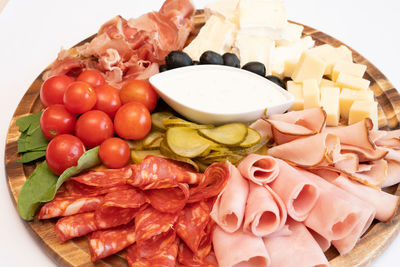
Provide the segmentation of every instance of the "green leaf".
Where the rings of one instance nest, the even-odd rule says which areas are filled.
[[[36,149],[40,147],[47,146],[48,142],[49,142],[43,135],[39,126],[36,130],[32,131],[32,133],[27,135],[25,145],[25,149],[29,151],[30,150]]]
[[[39,112],[26,116],[22,117],[16,120],[16,124],[19,128],[20,133],[21,132],[25,132],[32,124],[36,125],[40,125],[40,117],[42,113],[43,112]]]
[[[21,217],[26,220],[32,220],[42,202],[47,202],[53,199],[59,187],[67,180],[71,177],[76,175],[83,171],[100,164],[100,160],[98,156],[98,151],[99,147],[96,147],[87,151],[80,157],[76,166],[71,167],[66,170],[58,177],[49,170],[46,161],[37,166],[34,171],[22,187],[18,200],[17,208]]]
[[[18,153],[26,152],[27,151],[26,147],[26,143],[27,133],[25,132],[23,132],[19,138],[17,142],[18,148]]]
[[[45,150],[41,150],[37,151],[32,151],[24,153],[20,159],[16,162],[22,163],[25,163],[33,161],[41,158],[45,156],[46,152]]]

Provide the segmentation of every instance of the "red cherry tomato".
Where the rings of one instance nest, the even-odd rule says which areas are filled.
[[[64,94],[63,101],[65,106],[70,112],[75,113],[83,113],[92,109],[96,102],[96,96],[95,92],[92,87],[88,83],[77,81],[70,84],[67,88]]]
[[[125,82],[122,87],[120,91],[120,96],[122,104],[125,104],[129,102],[136,101],[141,103],[146,106],[149,111],[151,112],[156,108],[157,102],[158,97],[156,92],[149,82],[142,80],[130,80]]]
[[[94,88],[96,94],[97,100],[95,105],[93,109],[95,109],[103,111],[108,114],[111,118],[114,118],[115,114],[121,105],[121,102],[118,91],[113,87],[109,85],[105,84],[99,86]]]
[[[102,111],[96,110],[91,110],[81,115],[78,119],[75,126],[75,135],[80,138],[87,148],[94,147],[101,144],[105,140],[113,136],[114,134],[114,130],[112,121],[108,115]]]
[[[55,104],[48,107],[44,110],[40,118],[40,126],[44,137],[49,140],[53,139],[56,136],[62,134],[73,134],[76,121],[75,115],[71,113],[66,109],[64,105],[59,104]]]
[[[85,70],[77,77],[77,81],[82,81],[87,83],[94,88],[95,87],[100,85],[105,84],[105,80],[102,74],[99,72],[95,70]]]
[[[46,150],[46,160],[47,164],[51,171],[58,175],[64,172],[68,167],[76,166],[79,158],[85,151],[84,145],[80,139],[75,136],[67,134],[61,134],[52,139],[49,143]]]
[[[114,121],[114,125],[116,133],[121,137],[125,139],[130,139],[137,140],[141,139],[146,136],[149,132],[151,127],[151,118],[150,113],[146,107],[142,103],[136,102],[130,102],[120,107],[115,116]]]
[[[63,104],[63,99],[64,93],[69,84],[73,82],[73,80],[69,77],[65,75],[57,75],[52,77],[51,77],[44,82],[41,87],[40,92],[40,97],[43,107],[47,107],[54,104]]]
[[[110,138],[106,140],[100,145],[99,150],[99,156],[103,164],[109,168],[121,168],[128,164],[130,157],[130,149],[128,143],[122,139],[114,137],[115,138]]]

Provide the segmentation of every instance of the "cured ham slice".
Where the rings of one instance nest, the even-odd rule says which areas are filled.
[[[125,167],[120,169],[108,169],[97,171],[90,171],[80,175],[71,178],[69,179],[89,186],[104,187],[111,187],[126,184],[133,174],[132,169],[129,165]]]
[[[243,226],[243,231],[248,232],[256,236],[262,237],[280,230],[284,226],[287,217],[287,213],[285,205],[279,197],[268,185],[262,186],[250,183],[250,189],[245,212],[245,218]]]
[[[150,257],[159,253],[169,247],[174,241],[176,237],[176,234],[173,227],[178,218],[178,214],[163,213],[156,210],[149,205],[147,208],[138,212],[135,218],[136,238],[138,253],[139,257]]]
[[[177,238],[171,246],[160,253],[156,255],[152,256],[148,258],[143,258],[138,256],[137,247],[136,243],[126,249],[127,254],[126,255],[129,267],[174,267],[175,265],[178,252],[178,247],[179,241]]]
[[[193,171],[187,166],[172,160],[149,155],[142,162],[134,167],[133,178],[128,181],[132,186],[140,188],[144,190],[149,189],[157,189],[177,187],[179,183],[198,184],[204,180],[204,175]]]
[[[288,224],[291,234],[287,235],[275,235],[270,237],[266,237],[263,239],[266,248],[270,256],[271,262],[270,267],[279,267],[283,266],[288,267],[329,266],[328,261],[318,244],[303,224],[289,219]]]
[[[379,147],[373,150],[371,149],[362,148],[357,146],[342,144],[341,147],[342,152],[350,152],[355,153],[358,155],[360,163],[361,162],[378,160],[384,158],[388,153],[388,151]]]
[[[242,225],[247,198],[248,197],[249,185],[247,180],[243,178],[239,171],[236,167],[229,163],[228,162],[229,166],[230,174],[227,185],[225,186],[223,190],[218,196],[216,201],[210,214],[214,221],[225,231],[231,233],[235,232]]]
[[[262,185],[267,184],[273,181],[277,178],[279,172],[279,168],[275,159],[271,157],[254,154],[251,154],[247,156],[239,163],[238,168],[241,174],[253,182],[257,184]]]
[[[381,188],[383,188],[391,186],[400,182],[400,163],[395,161],[387,160],[386,161],[388,166],[387,171],[387,176],[380,185]]]
[[[299,138],[310,136],[315,134],[318,133],[303,126],[286,122],[269,119],[266,121],[271,124],[273,136],[276,144],[283,144]]]
[[[94,262],[98,260],[109,256],[118,252],[134,243],[136,239],[134,223],[129,223],[131,224],[124,225],[114,228],[93,232],[89,237],[89,248],[91,256],[91,261]]]
[[[319,196],[319,190],[316,185],[300,173],[293,167],[281,160],[275,159],[279,167],[279,175],[270,185],[271,189],[280,197],[285,204],[288,213],[294,220],[299,221],[305,220],[317,201]]]
[[[373,139],[374,143],[378,146],[392,148],[396,149],[400,149],[400,131],[398,128],[397,130],[387,131],[380,130],[376,131],[372,131],[371,134],[373,134]]]
[[[245,233],[240,229],[234,233],[227,233],[217,226],[213,235],[213,242],[215,254],[220,267],[243,266],[251,266],[268,267],[271,261],[262,239],[249,233]]]
[[[87,213],[77,214],[62,218],[58,220],[54,227],[55,232],[57,237],[60,242],[64,242],[68,240],[73,238],[82,236],[97,230],[97,227],[94,218],[94,212],[89,212]]]
[[[180,184],[180,188],[174,188],[157,189],[145,190],[144,193],[152,206],[154,208],[162,212],[174,213],[178,212],[184,208],[189,197],[189,187],[185,184]],[[183,191],[181,188],[184,188]]]
[[[267,153],[268,155],[291,162],[296,165],[305,167],[310,166],[314,166],[328,162],[336,162],[340,157],[340,139],[335,135],[327,133],[321,133],[312,136],[299,139],[280,145],[270,148]]]
[[[93,211],[97,208],[102,201],[103,200],[103,196],[97,196],[93,197],[71,197],[57,198],[49,202],[42,206],[39,213],[38,218],[41,219],[47,219],[57,217],[66,216]]]
[[[106,195],[102,203],[95,212],[95,217],[96,223],[99,229],[104,229],[109,228],[128,223],[134,218],[136,214],[139,210],[147,201],[145,196],[140,190],[134,189],[128,189],[128,190],[113,192]]]

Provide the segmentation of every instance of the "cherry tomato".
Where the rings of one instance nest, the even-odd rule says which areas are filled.
[[[40,97],[43,107],[47,107],[54,104],[63,104],[63,99],[64,93],[69,84],[73,82],[73,80],[69,77],[65,75],[57,75],[52,77],[51,77],[44,82],[41,87],[40,92]]]
[[[104,165],[110,168],[121,168],[128,164],[130,157],[130,149],[128,143],[122,139],[114,137],[115,138],[110,138],[106,140],[100,145],[99,150],[99,156]]]
[[[141,103],[146,106],[149,111],[151,112],[156,108],[157,102],[158,97],[156,92],[149,82],[142,80],[130,80],[125,82],[122,87],[120,91],[120,96],[122,104],[125,104],[129,102],[136,101]]]
[[[49,143],[46,150],[46,161],[48,166],[53,173],[59,175],[65,171],[68,167],[76,166],[79,158],[85,151],[84,145],[80,139],[75,136],[67,134],[61,134],[52,139]]]
[[[88,83],[77,81],[70,84],[67,88],[64,94],[63,101],[65,106],[70,112],[75,113],[83,113],[92,109],[96,103],[96,96],[95,92],[92,87]]]
[[[102,74],[99,72],[95,70],[85,70],[77,77],[77,81],[82,81],[87,83],[94,88],[95,87],[100,85],[105,84],[105,80]]]
[[[137,140],[141,139],[146,136],[149,132],[151,127],[151,118],[150,113],[146,107],[142,103],[136,102],[129,102],[129,103],[122,105],[115,115],[114,122],[115,130],[117,134],[121,137],[125,139],[130,139]]]
[[[101,144],[105,140],[113,136],[114,134],[114,130],[112,121],[108,115],[102,111],[98,110],[91,110],[81,115],[78,119],[75,126],[75,135],[80,138],[87,148],[94,147]]]
[[[62,134],[73,134],[76,121],[75,115],[71,113],[66,109],[64,105],[59,104],[55,104],[48,107],[44,110],[40,118],[40,126],[44,137],[49,140],[53,139],[56,136]]]
[[[121,106],[121,102],[118,91],[113,87],[109,85],[105,84],[99,86],[94,88],[96,94],[97,100],[95,105],[93,109],[95,109],[103,111],[108,114],[111,118],[114,118],[115,114],[120,106]]]

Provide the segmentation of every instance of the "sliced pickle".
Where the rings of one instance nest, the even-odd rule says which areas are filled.
[[[194,168],[198,173],[200,170],[198,164],[190,159],[185,157],[182,157],[178,155],[171,151],[171,149],[169,148],[165,139],[163,139],[160,145],[160,153],[168,158],[186,163],[194,167]]]
[[[164,133],[157,131],[151,131],[143,140],[142,138],[143,147],[148,147],[152,145],[153,143],[159,139],[162,139],[164,137]]]
[[[144,149],[142,140],[125,140],[128,144],[131,150],[142,150]]]
[[[197,130],[187,127],[172,127],[167,129],[166,135],[166,139],[168,146],[171,150],[171,151],[180,156],[185,157],[191,158],[199,156],[203,156],[210,151],[211,142],[198,134]]]
[[[140,140],[126,140],[131,150],[143,150],[158,149],[161,141],[164,137],[164,133],[157,131],[151,131],[147,136]]]
[[[245,124],[241,123],[231,123],[223,125],[214,128],[208,129],[199,129],[199,134],[207,138],[218,143],[230,146],[234,146],[239,144],[244,141],[248,132],[248,129]]]
[[[211,164],[214,162],[224,162],[229,161],[233,164],[237,164],[239,161],[243,159],[243,155],[238,154],[231,151],[226,151],[228,152],[212,152],[210,153],[205,157],[198,158],[199,161],[204,164]]]
[[[163,123],[163,120],[168,118],[173,117],[173,114],[169,112],[156,112],[152,114],[151,113],[151,118],[152,128],[160,130],[165,131],[166,129]]]
[[[241,147],[235,147],[231,148],[233,152],[241,155],[245,156],[251,153],[256,153],[254,152],[258,150],[267,144],[269,140],[268,138],[265,139],[260,141],[256,144],[250,147],[243,148]]]
[[[175,117],[171,117],[163,120],[163,124],[166,128],[175,127],[189,127],[195,129],[201,129],[205,128],[206,129],[215,127],[212,125],[204,125],[198,124]]]
[[[133,161],[133,162],[137,163],[141,163],[145,157],[149,155],[153,155],[161,157],[163,156],[160,151],[161,150],[132,150],[131,153],[131,157]]]
[[[253,152],[256,154],[263,155],[267,155],[268,149],[267,145],[263,145],[262,147],[255,151]]]
[[[251,128],[248,128],[248,132],[246,137],[244,141],[239,144],[240,147],[250,147],[257,144],[261,139],[261,135],[255,130]]]

